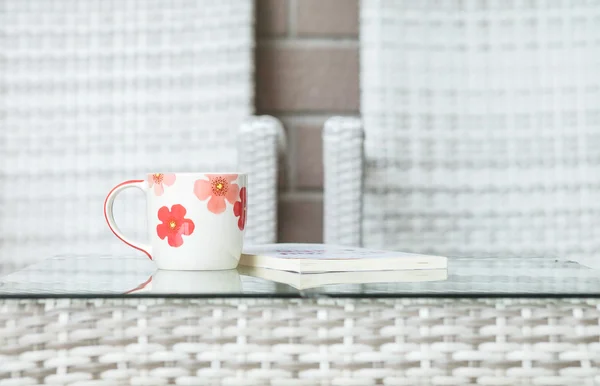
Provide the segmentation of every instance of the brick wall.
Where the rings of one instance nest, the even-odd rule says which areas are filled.
[[[280,181],[279,242],[321,242],[323,229],[323,181],[321,132],[324,121],[332,115],[358,115],[359,101],[358,72],[358,0],[257,0],[256,101],[257,113],[274,115],[283,122],[288,138],[288,149],[283,163]]]

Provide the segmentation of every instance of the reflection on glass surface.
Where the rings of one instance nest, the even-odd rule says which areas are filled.
[[[213,293],[217,294],[224,293],[238,293],[242,292],[242,285],[240,276],[237,270],[210,271],[182,271],[158,270],[142,284],[132,290],[125,292],[128,294],[153,293],[162,294],[180,294]]]
[[[260,278],[265,280],[289,285],[299,290],[329,287],[335,285],[359,285],[381,283],[411,283],[435,281],[443,281],[447,279],[447,269],[441,269],[397,270],[377,271],[360,271],[309,273],[298,273],[280,270],[252,267],[239,266],[237,269],[243,275]]]
[[[63,256],[49,259],[19,271],[0,278],[0,296],[159,296],[163,295],[202,296],[265,296],[269,297],[310,296],[370,296],[485,296],[492,295],[533,296],[540,295],[600,296],[600,271],[584,267],[576,263],[542,258],[449,258],[447,272],[428,272],[408,271],[382,274],[380,278],[371,276],[367,283],[362,278],[355,283],[346,279],[352,275],[336,275],[325,277],[299,277],[295,274],[280,272],[268,272],[268,276],[244,267],[226,271],[158,271],[153,262],[143,257],[91,256]],[[344,284],[335,284],[329,281],[332,276],[337,280],[344,279]]]

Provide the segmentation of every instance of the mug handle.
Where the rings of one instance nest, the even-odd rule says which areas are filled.
[[[145,192],[146,190],[146,185],[144,180],[129,180],[116,185],[108,194],[104,203],[104,215],[108,226],[115,236],[129,246],[144,253],[152,260],[152,257],[150,252],[151,248],[150,246],[142,243],[135,242],[125,236],[119,229],[114,219],[113,208],[114,201],[118,194],[124,190],[130,188],[137,188]]]

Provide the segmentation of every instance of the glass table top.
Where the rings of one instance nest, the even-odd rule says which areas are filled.
[[[349,273],[307,274],[301,275],[289,272],[241,267],[226,271],[169,271],[157,270],[153,262],[144,257],[100,256],[59,256],[51,258],[0,278],[0,298],[17,297],[246,297],[482,297],[502,296],[511,297],[600,297],[600,270],[587,268],[576,263],[544,258],[448,258],[448,269]]]

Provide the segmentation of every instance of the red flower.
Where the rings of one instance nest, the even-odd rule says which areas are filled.
[[[226,199],[230,204],[234,204],[239,192],[239,185],[232,182],[238,178],[238,174],[226,174],[222,175],[207,175],[209,181],[201,179],[196,181],[194,187],[194,193],[199,200],[203,201],[210,197],[207,206],[210,211],[215,214],[223,213],[226,208]]]
[[[240,201],[235,202],[233,209],[234,215],[239,218],[238,222],[238,226],[240,230],[244,230],[246,221],[247,205],[247,197],[246,188],[242,187],[239,193],[240,197]]]
[[[181,205],[177,204],[172,206],[170,211],[166,206],[161,207],[158,212],[158,219],[163,223],[157,225],[157,234],[161,239],[168,238],[168,244],[173,247],[180,247],[183,243],[182,235],[190,236],[193,233],[195,226],[192,220],[183,218],[185,217],[187,210]]]
[[[175,182],[176,178],[175,174],[170,174],[157,173],[153,174],[149,174],[147,180],[150,188],[154,187],[155,195],[159,196],[164,193],[164,186],[172,186]]]

